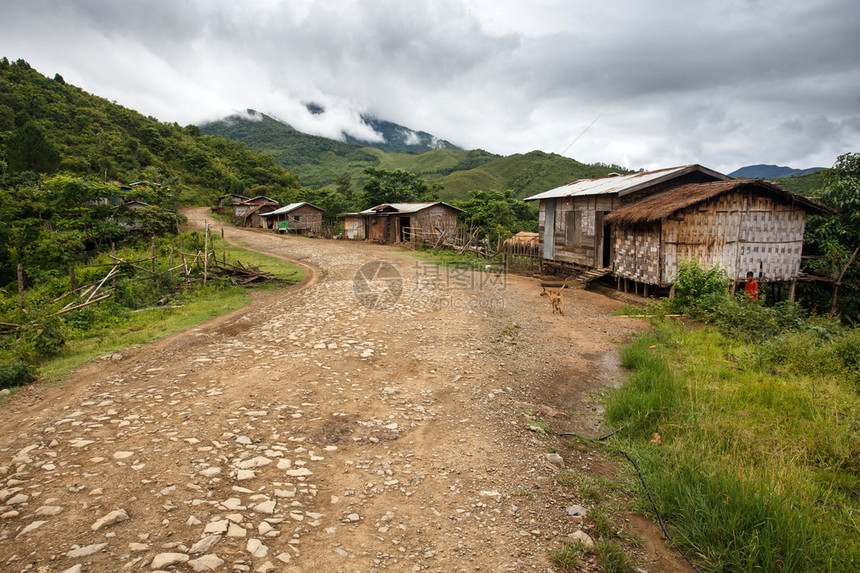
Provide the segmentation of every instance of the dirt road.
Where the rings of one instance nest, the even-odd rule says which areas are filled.
[[[587,291],[566,291],[566,316],[553,315],[533,279],[445,271],[423,265],[395,249],[359,243],[305,239],[229,228],[227,240],[301,262],[315,271],[305,285],[169,338],[84,367],[62,384],[26,388],[0,406],[0,570],[5,571],[507,571],[548,571],[553,567],[546,554],[583,525],[565,511],[572,504],[590,505],[574,488],[553,483],[559,469],[547,462],[546,452],[560,444],[528,429],[532,413],[557,430],[578,430],[595,435],[595,406],[589,394],[618,379],[617,345],[642,324],[610,314],[620,303]],[[631,516],[645,540],[639,563],[647,571],[676,570],[651,525]],[[611,466],[597,453],[584,448],[562,451],[566,466],[586,475]],[[195,210],[189,224],[201,226],[204,214]],[[582,563],[582,570],[598,570],[593,558]]]

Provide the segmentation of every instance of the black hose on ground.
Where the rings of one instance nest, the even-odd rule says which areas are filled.
[[[625,451],[610,445],[603,443],[603,441],[616,434],[627,427],[626,425],[604,436],[594,439],[571,432],[556,433],[555,436],[566,437],[575,437],[583,440],[601,445],[622,455],[630,462],[635,469],[656,515],[660,526],[665,536],[670,543],[687,562],[697,573],[703,573],[696,565],[677,544],[668,532],[651,492],[638,465]]]

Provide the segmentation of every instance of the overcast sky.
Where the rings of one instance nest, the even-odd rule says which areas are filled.
[[[109,0],[0,0],[0,56],[24,59],[47,77],[59,72],[67,82],[163,121],[199,124],[249,107],[276,116],[303,131],[337,138],[342,130],[366,139],[375,137],[357,120],[361,112],[431,133],[467,149],[479,148],[505,155],[535,150],[560,153],[584,162],[616,163],[638,170],[699,163],[726,173],[747,164],[770,163],[801,168],[832,165],[838,154],[860,151],[860,2],[856,0],[524,0],[247,0],[155,0],[144,2]],[[307,112],[304,102],[319,102],[328,112],[315,117]]]

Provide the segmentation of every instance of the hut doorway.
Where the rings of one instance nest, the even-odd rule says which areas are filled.
[[[555,248],[554,250],[555,234],[555,200],[553,199],[546,200],[545,213],[545,220],[543,237],[544,241],[543,248],[543,258],[545,259],[554,260]]]
[[[611,225],[604,225],[603,230],[603,238],[602,263],[602,268],[611,268],[612,258],[611,247],[612,249],[611,232]]]
[[[399,220],[400,242],[408,242],[411,240],[410,233],[410,217],[400,217]]]

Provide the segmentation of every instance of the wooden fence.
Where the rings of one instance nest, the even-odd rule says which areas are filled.
[[[117,277],[127,282],[134,282],[156,280],[159,273],[156,263],[158,258],[155,237],[151,239],[152,255],[143,259],[128,261],[116,256],[112,243],[109,263],[86,265],[80,268],[110,267],[107,273],[101,278],[91,283],[79,286],[74,268],[68,268],[72,290],[53,300],[48,304],[55,305],[66,300],[65,306],[46,316],[54,317],[101,302],[117,294]],[[245,266],[238,262],[234,265],[226,261],[226,243],[221,229],[222,247],[220,261],[212,237],[212,233],[207,222],[203,235],[203,249],[202,253],[196,236],[194,252],[185,252],[183,245],[183,239],[177,227],[179,248],[175,250],[172,239],[169,245],[169,265],[164,271],[181,277],[188,283],[202,280],[203,285],[208,282],[209,277],[231,277],[237,284],[247,285],[253,282],[272,280],[273,276],[252,266]],[[20,304],[21,308],[25,308],[24,284],[24,268],[19,264],[17,269]],[[125,268],[131,268],[143,271],[144,277],[132,279],[124,278],[120,273]],[[0,322],[0,327],[7,327],[13,329],[0,332],[0,334],[7,334],[26,325]],[[165,304],[172,295],[168,295],[158,302],[159,306]],[[175,261],[175,254],[180,261]],[[142,265],[149,263],[148,267]]]
[[[501,254],[504,260],[505,268],[510,272],[527,274],[540,272],[542,259],[541,251],[538,245],[519,243],[521,244],[503,244],[500,255]]]

